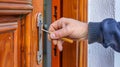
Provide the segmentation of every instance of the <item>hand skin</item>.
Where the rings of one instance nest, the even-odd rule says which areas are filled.
[[[82,40],[87,39],[88,31],[88,24],[86,23],[80,22],[80,21],[69,18],[62,18],[52,23],[49,28],[49,32],[51,32],[53,33],[48,35],[49,39],[51,39],[53,41],[54,45],[57,45],[59,50],[62,51],[63,49],[62,45],[64,41],[63,41],[60,39],[64,37],[69,38],[75,40]]]

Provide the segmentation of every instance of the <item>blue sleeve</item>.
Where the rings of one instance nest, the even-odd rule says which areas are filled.
[[[109,18],[104,20],[100,23],[94,23],[90,22],[89,24],[89,28],[88,31],[89,31],[88,35],[88,39],[89,43],[98,42],[102,44],[105,48],[110,47],[114,49],[116,51],[120,52],[120,23],[117,22],[113,19],[111,18]]]

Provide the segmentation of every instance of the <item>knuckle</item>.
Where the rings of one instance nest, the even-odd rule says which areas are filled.
[[[63,17],[59,20],[65,20],[65,17]]]

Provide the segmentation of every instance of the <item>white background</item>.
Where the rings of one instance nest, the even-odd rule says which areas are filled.
[[[101,22],[103,19],[108,18],[115,18],[115,1],[113,0],[88,0],[88,21],[91,22]],[[94,44],[90,44],[88,48],[88,67],[114,67],[114,51],[110,48],[105,49],[101,44],[95,43]]]

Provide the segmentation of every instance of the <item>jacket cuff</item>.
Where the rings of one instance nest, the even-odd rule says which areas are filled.
[[[88,27],[88,42],[89,44],[94,42],[98,42],[101,43],[103,39],[102,37],[101,28],[101,23],[97,23],[89,22]]]

